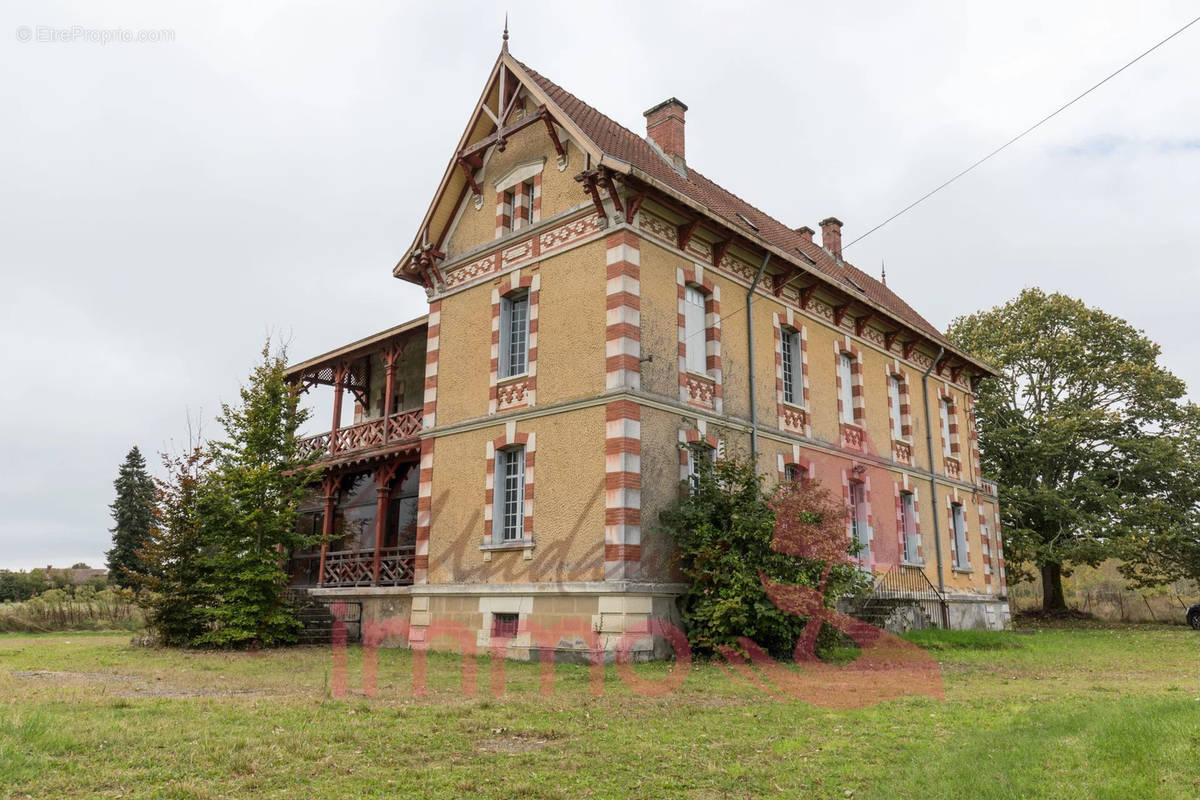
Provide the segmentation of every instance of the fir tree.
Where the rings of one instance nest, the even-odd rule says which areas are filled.
[[[114,482],[117,499],[109,506],[115,525],[111,530],[113,547],[106,554],[110,581],[118,586],[127,587],[133,584],[132,575],[145,571],[138,554],[149,539],[153,518],[155,489],[154,482],[146,470],[146,462],[138,447],[134,446],[128,453]]]
[[[200,644],[240,647],[287,643],[296,641],[301,626],[284,598],[288,582],[286,560],[293,551],[313,544],[312,538],[297,533],[296,512],[312,477],[298,451],[296,432],[309,413],[299,407],[297,394],[285,379],[286,361],[285,350],[271,352],[269,341],[262,350],[262,360],[240,392],[240,404],[224,405],[218,418],[227,437],[210,447],[215,470],[207,490],[206,525],[212,553],[212,579],[217,600],[210,613],[210,630],[199,640]]]

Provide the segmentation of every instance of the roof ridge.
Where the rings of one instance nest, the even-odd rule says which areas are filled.
[[[946,343],[945,334],[926,319],[888,286],[848,260],[834,256],[820,244],[799,234],[791,226],[721,185],[688,164],[683,176],[662,159],[647,138],[633,131],[528,65],[514,57],[514,61],[555,100],[568,117],[585,116],[594,118],[574,120],[601,150],[630,163],[699,203],[711,213],[736,229],[742,227],[735,216],[747,212],[761,216],[761,221],[749,220],[754,226],[775,228],[770,231],[756,230],[757,238],[786,252],[793,249],[812,262],[811,266],[830,280],[840,283],[862,283],[861,293],[892,316],[932,336],[940,343]],[[573,109],[565,108],[554,93],[561,93],[562,99],[580,107]],[[636,163],[639,158],[652,159],[650,163]],[[630,152],[633,143],[642,150]]]
[[[585,101],[556,82],[514,57],[514,61],[533,76],[540,78],[553,85],[589,110],[630,135],[646,142],[645,138],[625,126],[619,122]]]

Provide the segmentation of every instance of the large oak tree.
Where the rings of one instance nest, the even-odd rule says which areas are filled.
[[[1072,565],[1147,552],[1143,544],[1157,537],[1194,538],[1196,491],[1196,452],[1188,437],[1194,430],[1195,409],[1184,402],[1185,384],[1159,364],[1160,347],[1127,322],[1070,297],[1033,288],[1001,306],[954,320],[948,333],[953,341],[1002,370],[1003,376],[983,381],[975,401],[984,473],[1000,482],[1007,555],[1017,579],[1022,565],[1038,569],[1043,580],[1043,609],[1051,611],[1066,608],[1061,579]]]

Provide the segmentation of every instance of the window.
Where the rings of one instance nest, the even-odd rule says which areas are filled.
[[[521,540],[524,536],[525,457],[524,447],[519,447],[500,451],[496,455],[494,527],[494,539],[498,538],[501,543]]]
[[[804,480],[804,476],[798,464],[786,464],[784,468],[784,477],[786,482],[791,483]]]
[[[533,221],[534,195],[534,182],[532,179],[524,182],[521,185],[520,203],[522,212],[519,216],[523,225],[530,225]]]
[[[839,360],[840,395],[841,405],[841,419],[842,423],[854,424],[853,379],[853,357],[847,353],[840,353]]]
[[[950,455],[952,451],[950,427],[950,418],[953,413],[953,406],[950,400],[942,397],[941,404],[941,432],[943,447],[943,451],[945,455]]]
[[[689,484],[693,488],[698,487],[699,477],[699,459],[706,459],[710,463],[714,463],[716,459],[716,449],[704,443],[697,442],[688,445],[686,449],[687,453],[687,472]]]
[[[903,434],[902,418],[901,414],[902,380],[899,376],[889,375],[888,382],[891,427],[893,438],[901,438]]]
[[[510,293],[501,299],[500,339],[499,362],[499,377],[503,379],[524,373],[528,367],[529,313],[529,298],[526,292]]]
[[[785,402],[795,405],[802,405],[803,396],[802,355],[800,333],[794,329],[782,328],[781,333],[782,364],[783,378],[783,398]]]
[[[966,523],[962,504],[952,504],[952,522],[955,550],[955,567],[959,569],[969,569]]]
[[[865,483],[857,481],[851,481],[849,487],[851,532],[854,543],[859,547],[856,556],[864,559],[869,539],[868,510],[866,499]]]
[[[493,613],[492,618],[492,630],[491,637],[501,639],[510,639],[516,637],[518,632],[519,614],[515,613]]]
[[[503,192],[503,206],[507,211],[505,218],[508,224],[504,232],[508,232],[516,228],[515,217],[517,210],[515,203],[516,198],[514,189],[510,188]]]
[[[919,542],[916,525],[915,499],[913,493],[905,492],[900,494],[900,520],[904,546],[903,560],[908,563],[919,563],[920,559],[918,546]]]
[[[693,286],[687,286],[685,292],[685,361],[687,371],[706,375],[706,304],[707,298],[703,291]]]

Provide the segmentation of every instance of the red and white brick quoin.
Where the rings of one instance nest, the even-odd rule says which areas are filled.
[[[414,583],[423,584],[428,582],[429,539],[431,524],[434,439],[426,436],[421,442],[418,494],[417,525],[414,556]],[[430,430],[436,423],[436,408],[441,300],[430,302],[427,324],[426,361],[422,421],[423,427]]]
[[[605,575],[608,580],[631,577],[641,556],[641,453],[640,406],[631,399],[619,399],[606,404],[605,485]],[[620,230],[607,237],[606,364],[606,390],[640,389],[640,254],[638,238],[631,230]]]

